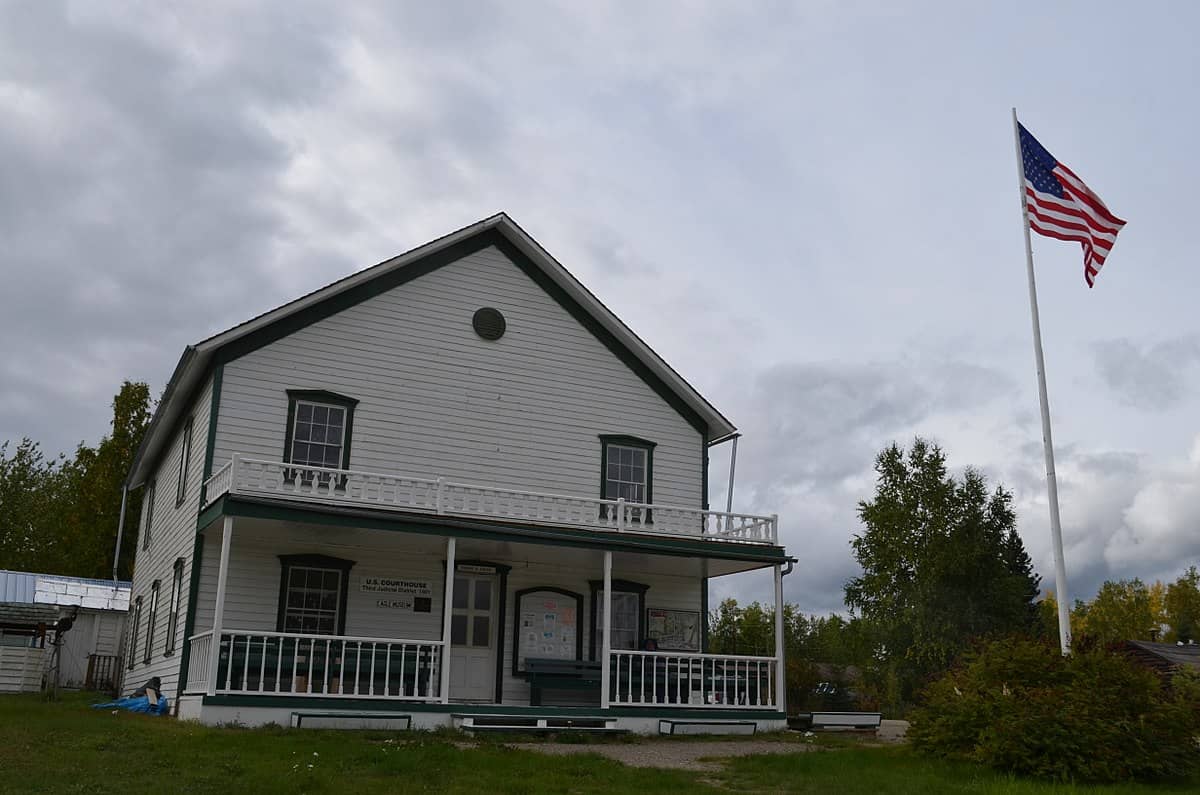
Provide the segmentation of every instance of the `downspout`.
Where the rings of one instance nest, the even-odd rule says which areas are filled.
[[[776,603],[775,616],[775,690],[778,709],[786,714],[787,705],[786,692],[787,683],[785,653],[785,628],[784,615],[786,603],[784,598],[783,583],[783,578],[792,571],[794,559],[788,558],[785,566],[778,564],[774,567],[774,586]]]
[[[117,535],[114,553],[112,572],[112,578],[114,582],[118,582],[118,571],[126,512],[128,490],[128,480],[122,484],[122,493]]]

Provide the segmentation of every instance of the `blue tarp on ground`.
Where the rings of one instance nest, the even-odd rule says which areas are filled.
[[[168,715],[168,700],[165,696],[159,698],[157,705],[151,706],[147,697],[143,696],[133,696],[106,703],[92,705],[94,709],[120,709],[133,712],[156,715]]]

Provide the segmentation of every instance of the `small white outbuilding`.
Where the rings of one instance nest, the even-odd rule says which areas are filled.
[[[0,692],[29,692],[39,690],[44,679],[53,676],[53,645],[61,619],[72,617],[71,628],[63,632],[58,669],[58,682],[61,687],[116,691],[122,672],[121,647],[129,604],[130,583],[0,570]]]

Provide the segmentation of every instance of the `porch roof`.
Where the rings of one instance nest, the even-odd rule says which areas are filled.
[[[724,562],[710,577],[791,562],[782,546],[656,536],[643,533],[619,533],[546,526],[522,525],[429,515],[408,515],[334,505],[296,503],[253,497],[227,496],[219,499],[200,514],[197,529],[202,530],[223,516],[335,527],[377,530],[446,537],[451,536],[484,540],[669,556]]]
[[[43,625],[52,628],[59,619],[59,609],[52,605],[9,602],[0,602],[0,627],[13,629],[34,628]]]

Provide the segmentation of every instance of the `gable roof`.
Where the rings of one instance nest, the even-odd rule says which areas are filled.
[[[1200,645],[1192,644],[1178,644],[1130,640],[1119,644],[1149,666],[1165,672],[1180,667],[1188,667],[1200,670]]]
[[[374,296],[487,247],[496,246],[703,434],[710,445],[726,440],[736,434],[736,427],[504,212],[497,214],[358,272],[187,347],[175,369],[131,467],[125,484],[131,488],[144,484],[213,365],[228,362]]]

